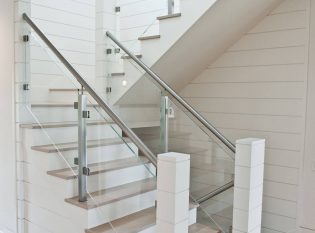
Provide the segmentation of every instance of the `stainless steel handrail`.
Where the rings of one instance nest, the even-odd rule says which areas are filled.
[[[199,121],[205,127],[210,131],[225,145],[234,153],[236,152],[236,148],[235,145],[231,142],[220,132],[211,124],[200,114],[190,105],[181,97],[165,82],[154,72],[145,64],[121,43],[117,40],[113,34],[108,31],[107,30],[106,34],[112,41],[122,49],[125,53],[129,55],[132,60],[133,60],[149,74],[162,88],[164,90],[180,103],[183,107]]]
[[[156,157],[153,153],[139,138],[112,110],[93,89],[81,76],[73,67],[55,47],[45,35],[28,16],[25,12],[23,18],[45,43],[59,59],[62,63],[68,70],[85,89],[94,99],[99,105],[111,118],[122,130],[138,148],[150,161],[156,168],[157,164],[157,161]]]
[[[200,198],[195,201],[200,204],[220,194],[224,192],[233,187],[234,187],[234,181],[229,181],[231,182],[227,183],[224,185],[211,192]]]

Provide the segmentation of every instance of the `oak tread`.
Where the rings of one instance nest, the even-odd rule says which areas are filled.
[[[175,14],[171,14],[157,17],[157,20],[163,20],[172,18],[181,17],[181,13],[173,13]]]
[[[131,233],[137,233],[142,231],[150,227],[153,227],[156,223],[156,208],[152,207],[132,214],[116,220],[112,221],[110,224],[108,223],[98,226],[94,228],[88,229],[84,232],[89,233],[114,233],[118,232]],[[189,226],[189,233],[219,233],[219,231],[213,229],[208,226],[203,225],[198,223]],[[112,226],[114,229],[113,231]]]
[[[89,196],[87,202],[79,202],[77,196],[71,198],[65,199],[65,201],[76,206],[89,210],[95,208],[123,200],[132,197],[152,191],[156,189],[156,180],[157,179],[153,178],[146,179],[118,186],[91,193],[93,200]]]
[[[32,129],[51,128],[57,128],[70,127],[74,127],[78,126],[78,122],[72,121],[68,121],[70,122],[55,122],[37,123],[24,123],[20,125],[20,128]],[[101,125],[114,124],[114,122],[112,121],[90,121],[86,123],[89,126],[97,125]]]
[[[37,151],[48,153],[55,153],[59,151],[66,151],[77,150],[78,148],[78,143],[76,142],[67,142],[69,143],[64,143],[50,144],[46,145],[32,146],[31,149]],[[106,146],[124,144],[125,142],[129,143],[131,139],[127,138],[123,138],[124,140],[120,138],[107,138],[109,139],[92,140],[88,140],[87,143],[87,148],[92,148]]]
[[[87,165],[90,169],[90,175],[96,175],[98,174],[116,170],[137,166],[150,163],[148,162],[150,161],[146,158],[141,156],[142,157],[137,157],[121,159],[104,162]],[[56,177],[66,180],[76,179],[78,172],[78,167],[72,167],[74,168],[57,169],[59,170],[48,171],[47,174]]]
[[[138,38],[138,40],[142,41],[155,39],[159,39],[162,37],[159,35],[151,35],[149,36],[143,36]]]

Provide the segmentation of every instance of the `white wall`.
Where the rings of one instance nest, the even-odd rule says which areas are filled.
[[[304,158],[303,165],[303,169],[301,172],[301,185],[300,192],[299,215],[299,220],[300,225],[304,227],[303,233],[308,233],[315,232],[315,164],[315,156],[314,152],[315,148],[314,146],[315,134],[314,122],[315,116],[315,107],[314,103],[315,97],[315,78],[314,74],[315,70],[315,29],[314,31],[315,23],[315,2],[311,0],[310,13],[310,30],[309,59],[307,91],[307,100],[306,121],[305,144]],[[306,229],[314,229],[312,231]]]
[[[0,28],[2,35],[0,38],[0,110],[1,114],[0,120],[0,146],[1,150],[0,157],[0,183],[1,187],[0,192],[0,231],[7,232],[16,232],[16,222],[17,218],[16,205],[16,194],[15,187],[16,183],[15,154],[15,147],[14,140],[15,142],[14,123],[14,1],[10,0],[2,0],[0,3]]]
[[[93,85],[95,82],[95,48],[96,44],[95,39],[95,0],[83,0],[79,1],[65,0],[31,0],[31,17],[38,26],[46,35],[56,47],[87,81]],[[68,81],[63,72],[55,63],[55,61],[42,49],[36,41],[31,39],[30,57],[31,61],[30,66],[32,90],[32,102],[55,102],[46,96],[48,88],[73,88],[74,86]]]
[[[199,76],[188,85],[181,93],[189,102],[230,139],[234,141],[239,138],[253,137],[266,138],[266,157],[262,232],[267,233],[281,232],[286,233],[297,230],[298,225],[297,221],[298,215],[297,210],[298,204],[299,175],[303,158],[307,75],[307,68],[309,24],[309,18],[308,13],[310,0],[286,0],[224,53]]]

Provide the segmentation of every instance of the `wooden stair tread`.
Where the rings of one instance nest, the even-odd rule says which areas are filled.
[[[138,38],[138,40],[142,41],[146,40],[159,39],[160,39],[161,36],[159,35],[152,35],[148,36],[143,36]]]
[[[78,122],[72,121],[68,121],[70,122],[56,122],[38,123],[28,123],[22,124],[21,123],[20,128],[34,129],[49,128],[57,128],[70,127],[74,127],[78,126]],[[114,122],[112,121],[88,121],[87,124],[89,126],[97,125],[101,125],[114,124]]]
[[[123,76],[126,74],[123,72],[118,72],[116,73],[111,73],[110,76],[112,77]]]
[[[78,143],[76,142],[70,142],[68,143],[64,143],[52,144],[36,146],[32,146],[31,149],[37,151],[48,153],[55,153],[59,151],[66,151],[77,150],[78,148]],[[92,140],[88,140],[87,142],[87,146],[88,148],[92,148],[104,146],[116,145],[123,144],[126,142],[130,142],[130,139],[126,138],[124,138],[124,142],[121,138],[107,138],[109,139]]]
[[[135,157],[131,158],[121,159],[110,161],[98,163],[87,165],[90,169],[90,175],[95,175],[115,170],[119,170],[125,168],[132,167],[140,165],[149,163],[149,160],[146,158],[141,156],[139,157]],[[78,167],[72,167],[74,168],[57,169],[59,170],[48,171],[47,174],[53,176],[63,179],[67,180],[74,179],[77,177],[78,171]]]
[[[52,92],[78,92],[81,90],[78,88],[50,88],[49,91]]]
[[[181,13],[173,13],[175,14],[171,14],[157,17],[157,20],[161,20],[168,19],[172,18],[181,17]]]
[[[138,134],[137,135],[137,136],[144,140],[149,139],[159,138],[160,136],[159,134],[152,132],[153,133],[147,132],[143,132]],[[193,133],[181,132],[170,132],[169,134],[169,138],[179,138],[183,139],[183,137],[186,137],[192,134]]]
[[[187,154],[193,155],[194,154],[199,154],[208,151],[208,149],[196,147],[191,147],[193,146],[185,147],[185,146],[178,148],[180,147],[173,147],[171,144],[169,147],[169,151],[171,152],[175,152]],[[153,152],[153,153],[157,154],[160,153],[160,148],[151,148]]]
[[[150,178],[130,183],[114,187],[91,193],[93,200],[89,196],[87,202],[79,202],[77,197],[69,198],[64,201],[69,203],[85,209],[92,209],[101,206],[109,204],[128,198],[132,197],[152,191],[156,189],[156,178]]]
[[[132,58],[128,55],[124,55],[120,58],[125,59],[130,59]],[[134,55],[138,58],[141,59],[142,57],[142,55],[140,54],[136,54],[138,55]]]
[[[94,228],[88,229],[84,232],[89,233],[113,233],[117,232],[132,233],[137,233],[147,228],[154,226],[156,223],[156,211],[155,206],[151,208],[145,209],[122,218],[112,221],[111,224],[107,223],[96,227]],[[113,231],[112,226],[114,227],[115,231]]]
[[[99,226],[89,229],[84,232],[89,233],[114,233],[118,232],[131,233],[137,233],[142,231],[150,227],[153,227],[156,223],[156,209],[153,207],[151,207],[129,215],[124,217]],[[191,233],[195,232],[200,233],[204,233],[204,229],[208,230],[208,233],[218,233],[218,231],[213,231],[210,227],[199,224],[194,224],[189,228],[189,232]],[[190,209],[197,207],[194,205],[190,205]]]

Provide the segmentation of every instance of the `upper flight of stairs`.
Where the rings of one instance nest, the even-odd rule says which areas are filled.
[[[265,1],[255,0],[247,0],[235,1],[223,0],[217,1],[203,0],[201,1],[181,1],[181,15],[175,18],[169,17],[164,17],[164,20],[160,21],[160,28],[159,39],[145,40],[141,42],[141,49],[142,61],[148,66],[176,91],[179,92],[193,79],[198,75],[230,46],[272,10],[282,0],[269,0]],[[135,70],[134,65],[129,62],[124,61],[124,70],[125,76],[129,83],[127,87],[121,88],[117,79],[118,85],[114,84],[113,89],[120,94],[112,93],[112,103],[119,105],[123,105],[133,103],[148,103],[147,99],[137,93],[152,93],[157,92],[157,88],[152,82],[148,82],[148,75],[140,68],[141,72]],[[231,9],[234,14],[226,14],[227,9]],[[158,95],[157,97],[153,102],[158,101]],[[230,26],[233,21],[233,27]]]
[[[157,34],[140,36],[138,39],[141,43],[141,54],[137,54],[138,58],[143,60],[149,67],[156,63],[167,50],[172,47],[177,40],[205,13],[217,0],[199,0],[197,5],[194,0],[180,1],[181,13],[176,13],[169,15],[162,15],[156,18],[159,22],[159,33]],[[115,80],[111,83],[113,91],[110,95],[110,100],[112,104],[115,104],[128,90],[131,87],[136,83],[143,74],[144,73],[135,71],[134,65],[130,63],[130,57],[123,55],[124,63],[123,72],[128,79],[127,87],[121,88],[121,82],[123,77]],[[176,28],[176,30],[172,29]]]

